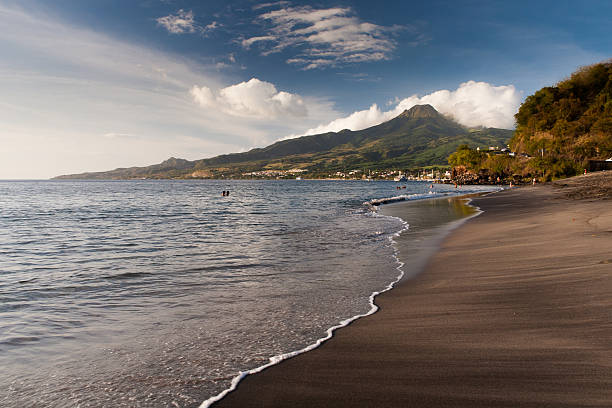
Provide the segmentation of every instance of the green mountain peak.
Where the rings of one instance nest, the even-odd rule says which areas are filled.
[[[153,166],[114,170],[106,172],[76,174],[57,177],[72,179],[187,178],[239,177],[264,170],[285,170],[298,168],[310,174],[328,174],[355,168],[385,169],[447,164],[447,158],[459,145],[466,144],[473,146],[505,145],[512,134],[512,130],[498,129],[486,129],[471,131],[451,119],[440,114],[430,105],[416,105],[390,120],[366,129],[352,131],[347,129],[279,141],[263,148],[256,148],[244,153],[227,154],[194,161],[172,158]]]
[[[407,110],[405,110],[397,117],[409,119],[428,118],[435,118],[441,116],[439,112],[432,106],[428,104],[421,105],[416,105]]]

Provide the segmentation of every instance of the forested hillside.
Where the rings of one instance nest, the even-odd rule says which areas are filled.
[[[612,156],[612,61],[605,62],[581,68],[574,73],[567,79],[560,82],[555,86],[543,88],[527,98],[515,116],[517,123],[516,133],[510,142],[511,148],[518,152],[525,152],[535,157],[532,167],[543,171],[548,178],[574,175],[582,171],[587,165],[588,159],[606,159]]]
[[[533,177],[543,180],[548,180],[576,175],[587,169],[589,160],[604,160],[612,157],[612,60],[580,68],[568,78],[560,82],[556,86],[542,88],[526,99],[515,116],[517,125],[515,134],[510,141],[510,150],[515,153],[502,155],[476,151],[465,145],[449,157],[449,163],[456,167],[463,167],[462,171],[466,171],[492,179],[500,178],[514,181],[527,180]]]

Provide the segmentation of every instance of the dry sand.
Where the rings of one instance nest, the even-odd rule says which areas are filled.
[[[450,234],[420,275],[403,281],[393,290],[378,297],[379,312],[336,332],[334,338],[318,348],[245,379],[236,390],[215,406],[230,407],[612,407],[612,199],[612,172],[583,176],[551,184],[510,190],[473,200],[486,212],[469,221]]]

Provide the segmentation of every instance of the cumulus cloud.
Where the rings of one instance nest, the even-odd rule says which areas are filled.
[[[193,11],[187,11],[180,9],[174,14],[172,14],[156,19],[158,24],[166,29],[169,33],[176,34],[194,33],[198,32],[203,34],[219,27],[219,24],[215,21],[205,26],[198,24],[195,20]]]
[[[460,123],[468,127],[483,126],[487,127],[508,128],[514,127],[514,115],[518,110],[521,100],[521,94],[513,85],[495,86],[485,82],[469,81],[461,84],[456,91],[441,90],[420,98],[413,96],[400,101],[397,109],[401,111],[417,104],[430,104],[442,113],[451,116]]]
[[[424,96],[413,95],[403,99],[397,99],[392,103],[396,105],[388,111],[383,111],[375,103],[368,109],[354,112],[350,115],[310,129],[305,134],[309,135],[332,131],[336,132],[345,129],[358,130],[379,124],[395,117],[405,110],[420,104],[430,104],[441,113],[452,117],[459,123],[468,127],[484,126],[509,129],[514,127],[514,115],[517,111],[521,101],[521,94],[513,85],[495,86],[485,82],[469,81],[461,84],[455,91],[445,90],[440,90]]]
[[[277,90],[272,83],[253,78],[248,81],[226,87],[216,92],[205,86],[193,86],[190,91],[194,101],[203,108],[214,109],[236,116],[264,119],[272,119],[286,115],[297,117],[305,117],[308,113],[306,105],[299,95]]]
[[[405,27],[396,25],[388,27],[362,21],[350,7],[338,7],[323,9],[317,9],[310,6],[284,7],[261,14],[255,21],[267,27],[265,34],[242,39],[241,44],[247,49],[256,44],[261,47],[263,56],[290,48],[298,50],[297,55],[288,59],[287,63],[296,65],[305,70],[352,63],[385,60],[390,59],[397,44],[392,35]]]
[[[21,178],[45,178],[62,174],[158,163],[172,156],[188,159],[198,159],[267,145],[280,136],[301,131],[339,116],[328,100],[302,96],[309,114],[304,117],[279,116],[278,120],[254,120],[249,117],[229,117],[217,110],[206,111],[194,102],[188,91],[195,84],[205,84],[215,91],[227,86],[210,67],[196,61],[152,49],[59,20],[40,10],[8,5],[0,0],[0,46],[3,58],[0,69],[0,150],[3,154],[0,163],[0,179]],[[288,104],[285,97],[280,94],[278,105]],[[228,62],[236,58],[227,56]]]

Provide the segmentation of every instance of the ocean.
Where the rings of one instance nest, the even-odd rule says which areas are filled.
[[[283,355],[308,348],[330,335],[330,330],[357,316],[373,312],[372,294],[388,288],[404,274],[394,241],[402,231],[409,230],[411,221],[381,214],[367,202],[401,195],[410,201],[492,190],[488,187],[434,185],[422,182],[281,180],[277,181],[232,181],[226,180],[142,181],[0,181],[0,386],[1,407],[101,407],[154,407],[163,406],[196,407],[228,388],[241,372],[256,369]],[[422,213],[414,212],[416,226]],[[447,219],[430,215],[428,220]],[[424,227],[434,228],[433,220]]]

